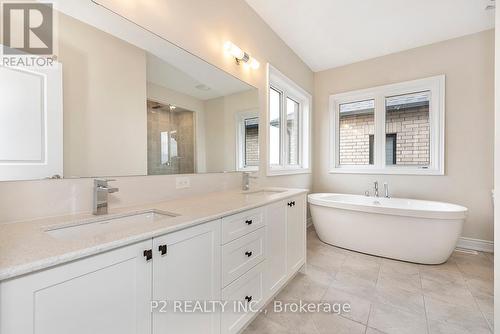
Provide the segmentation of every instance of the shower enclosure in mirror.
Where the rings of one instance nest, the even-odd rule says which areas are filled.
[[[56,66],[49,68],[16,67],[0,66],[0,180],[21,180],[25,179],[152,175],[220,172],[258,169],[259,116],[258,90],[182,49],[89,0],[65,0],[54,2],[54,54],[57,58]]]

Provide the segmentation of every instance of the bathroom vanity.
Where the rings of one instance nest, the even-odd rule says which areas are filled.
[[[169,333],[237,333],[257,314],[250,311],[233,312],[233,302],[239,305],[251,304],[253,309],[263,307],[304,266],[306,253],[306,190],[277,188],[251,192],[228,191],[148,205],[116,210],[103,218],[93,218],[89,215],[76,215],[0,225],[0,334],[39,333],[43,334],[90,333],[122,334]],[[228,302],[224,313],[218,309],[212,312],[174,312],[172,301],[213,301]]]

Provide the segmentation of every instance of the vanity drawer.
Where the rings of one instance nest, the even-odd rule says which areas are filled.
[[[236,239],[248,233],[256,230],[264,225],[264,208],[257,208],[255,209],[249,210],[241,213],[226,217],[222,218],[222,243],[224,244]]]
[[[261,228],[223,246],[222,250],[223,286],[226,286],[260,262],[265,258],[265,228]]]
[[[265,261],[257,265],[231,284],[222,290],[222,300],[227,302],[226,308],[221,317],[221,333],[228,334],[238,333],[241,329],[253,316],[258,309],[263,306],[263,298],[264,290],[263,285]]]

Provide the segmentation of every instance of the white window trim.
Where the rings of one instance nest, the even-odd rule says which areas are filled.
[[[426,175],[445,175],[445,74],[432,77],[371,88],[343,93],[330,96],[330,150],[330,173],[383,174]],[[427,90],[431,91],[430,116],[430,164],[428,168],[409,166],[398,166],[390,167],[385,165],[385,97],[412,93]],[[356,101],[368,100],[375,99],[375,132],[374,165],[340,165],[338,148],[339,138],[338,124],[339,118],[339,105],[345,103]]]
[[[267,78],[267,110],[265,123],[267,139],[267,176],[273,176],[299,174],[307,174],[311,173],[311,125],[312,103],[312,96],[307,92],[278,70],[268,63]],[[269,144],[270,132],[269,128],[270,116],[269,89],[272,87],[283,93],[283,99],[282,103],[286,103],[287,96],[294,100],[300,104],[299,115],[299,165],[286,165],[284,162],[286,161],[285,150],[283,146],[280,147],[280,165],[270,165],[270,153]],[[281,120],[285,119],[286,113],[285,104],[281,111]],[[285,144],[285,133],[281,130],[281,142]]]
[[[244,166],[244,162],[245,156],[244,149],[245,137],[244,120],[250,118],[259,118],[259,134],[261,129],[261,123],[259,117],[259,109],[250,109],[252,110],[247,110],[236,113],[236,118],[235,122],[236,126],[236,142],[235,146],[236,150],[236,171],[247,171],[254,172],[259,170],[259,166]]]

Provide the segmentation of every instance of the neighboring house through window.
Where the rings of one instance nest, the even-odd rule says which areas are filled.
[[[430,78],[377,87],[330,96],[331,122],[331,140],[333,144],[331,154],[331,172],[401,174],[444,174],[444,90],[445,80],[444,75]]]

